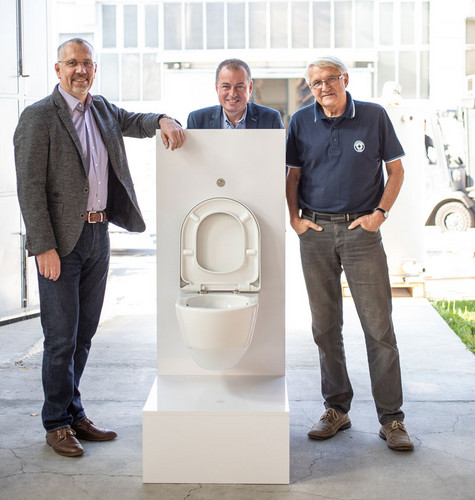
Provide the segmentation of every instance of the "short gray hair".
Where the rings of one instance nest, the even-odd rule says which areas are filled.
[[[60,44],[57,50],[57,56],[59,61],[60,59],[61,61],[63,48],[67,45],[71,43],[82,45],[90,49],[91,52],[94,56],[94,49],[92,45],[87,40],[77,37],[68,40]]]
[[[306,68],[304,75],[307,84],[309,84],[309,72],[312,67],[322,68],[327,67],[334,67],[343,74],[348,73],[348,69],[344,62],[340,59],[334,56],[323,56],[309,63]]]

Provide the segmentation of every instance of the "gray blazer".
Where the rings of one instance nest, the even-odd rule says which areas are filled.
[[[36,255],[51,249],[57,249],[59,256],[66,256],[74,249],[83,229],[88,199],[87,167],[82,154],[82,149],[66,103],[56,87],[51,95],[27,107],[22,113],[14,135],[15,159],[17,174],[17,186],[19,202],[26,228],[26,247],[30,254]],[[145,224],[138,205],[127,161],[123,136],[138,137],[153,137],[158,127],[158,114],[140,114],[130,113],[113,105],[101,96],[93,96],[91,109],[109,155],[109,173],[107,213],[109,221],[130,231],[141,232],[145,230]]]
[[[249,101],[247,105],[246,126],[247,129],[280,129],[284,128],[281,117],[279,112],[271,108],[259,105]],[[187,129],[221,129],[222,119],[222,108],[219,104],[211,107],[204,108],[191,112],[188,117],[187,124]]]

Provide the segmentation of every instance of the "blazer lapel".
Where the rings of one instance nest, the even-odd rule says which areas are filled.
[[[53,94],[53,100],[58,108],[58,115],[60,119],[63,123],[67,131],[71,137],[76,147],[81,158],[84,169],[87,177],[88,173],[88,167],[85,162],[83,155],[82,147],[80,141],[73,123],[71,119],[70,113],[66,103],[59,92],[56,88]]]
[[[94,99],[90,108],[95,120],[96,124],[99,129],[101,136],[108,153],[109,163],[112,167],[115,172],[119,172],[119,167],[121,167],[121,163],[119,153],[119,148],[117,148],[117,132],[109,127],[107,125],[103,116],[98,112],[98,108],[95,106]]]
[[[250,102],[247,106],[246,127],[248,129],[256,129],[258,124],[258,114],[256,109],[254,105]]]
[[[221,124],[222,110],[221,106],[216,106],[213,111],[210,118],[209,124],[209,128],[212,129],[219,129],[221,128]]]

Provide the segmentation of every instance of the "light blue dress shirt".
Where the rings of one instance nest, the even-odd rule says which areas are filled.
[[[224,108],[222,108],[222,124],[221,128],[224,129],[246,129],[246,128],[247,106],[242,117],[237,123],[235,127],[232,122],[229,121],[224,110]]]

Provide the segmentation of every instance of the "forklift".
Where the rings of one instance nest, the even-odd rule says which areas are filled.
[[[434,225],[440,227],[442,231],[466,231],[470,228],[475,226],[475,189],[473,177],[475,162],[475,106],[466,104],[455,110],[448,110],[436,112],[433,116],[425,121],[425,144],[427,163],[425,171],[425,193],[427,216],[426,225]]]

